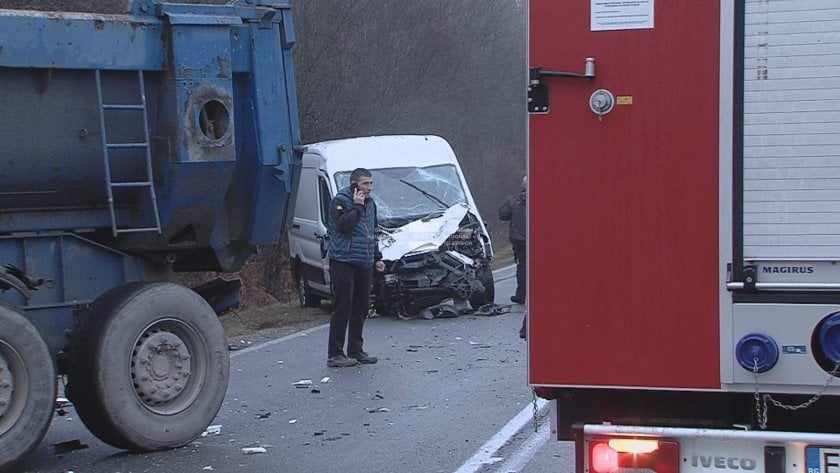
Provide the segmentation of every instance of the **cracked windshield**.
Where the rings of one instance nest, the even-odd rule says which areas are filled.
[[[373,196],[377,204],[379,224],[389,227],[401,226],[411,221],[439,213],[459,203],[466,203],[466,197],[458,176],[455,166],[447,164],[427,167],[415,167],[371,169],[374,181]],[[340,172],[335,175],[337,183],[348,183],[350,172]]]

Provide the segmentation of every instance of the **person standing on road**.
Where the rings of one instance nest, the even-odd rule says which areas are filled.
[[[508,197],[499,209],[499,219],[505,221],[509,221],[509,239],[512,245],[516,267],[516,279],[517,285],[515,293],[509,300],[518,304],[524,304],[526,295],[527,257],[526,251],[527,229],[527,213],[527,175],[523,178],[521,191]]]
[[[330,323],[327,367],[349,367],[359,363],[372,364],[378,362],[377,358],[366,353],[363,348],[363,325],[369,311],[373,268],[381,272],[386,268],[378,246],[376,231],[377,226],[376,205],[370,194],[373,186],[373,179],[370,170],[358,167],[350,174],[350,186],[341,189],[331,201],[328,233],[329,237],[329,262],[334,308]],[[347,340],[346,355],[344,350],[345,336]]]
[[[509,221],[509,239],[512,246],[516,268],[516,279],[517,285],[515,293],[510,299],[513,303],[524,304],[526,300],[527,274],[527,250],[526,246],[527,236],[527,175],[522,179],[522,187],[521,191],[508,197],[499,209],[499,218],[504,221]],[[519,336],[524,339],[526,335],[526,315],[523,320]]]

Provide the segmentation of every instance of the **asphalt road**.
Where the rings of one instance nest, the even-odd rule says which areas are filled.
[[[526,343],[517,336],[525,307],[513,305],[510,313],[493,316],[464,315],[456,318],[406,321],[388,317],[368,319],[365,329],[365,350],[379,357],[379,364],[330,369],[325,366],[327,333],[325,325],[231,353],[231,378],[225,401],[214,423],[217,430],[180,449],[144,454],[131,454],[108,446],[89,434],[70,405],[64,415],[57,415],[44,442],[19,470],[23,472],[112,472],[117,473],[171,471],[185,472],[318,472],[367,473],[371,472],[428,473],[514,472],[573,471],[573,449],[569,443],[548,440],[548,423],[543,400],[535,404],[526,379]],[[497,304],[506,303],[513,290],[512,267],[496,272]],[[303,387],[294,385],[307,379],[313,384]],[[68,445],[68,451],[60,452],[56,445]]]

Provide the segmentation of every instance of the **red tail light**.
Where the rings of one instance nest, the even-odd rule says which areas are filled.
[[[593,473],[633,473],[636,469],[640,473],[679,473],[679,446],[678,442],[643,439],[617,438],[597,438],[589,440],[589,470]]]

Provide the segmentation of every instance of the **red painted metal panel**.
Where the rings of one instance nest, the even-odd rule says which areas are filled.
[[[529,199],[530,208],[529,379],[535,385],[580,385],[699,389],[720,389],[719,356],[718,158],[720,9],[718,2],[655,1],[655,28],[617,31],[590,31],[590,1],[530,0],[530,64],[549,70],[583,72],[585,57],[596,58],[596,78],[544,77],[551,94],[551,113],[530,116]],[[619,97],[632,97],[632,104],[619,105],[601,121],[589,108],[589,94],[602,87]]]

